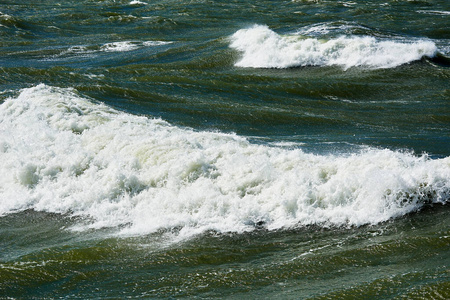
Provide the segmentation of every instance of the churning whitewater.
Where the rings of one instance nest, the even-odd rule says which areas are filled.
[[[434,57],[437,52],[437,47],[431,40],[417,40],[413,41],[403,40],[398,41],[390,39],[382,40],[369,36],[342,35],[334,38],[327,39],[313,36],[309,36],[313,32],[327,32],[333,29],[322,25],[315,28],[309,28],[296,34],[280,35],[263,25],[255,25],[249,28],[239,30],[231,36],[230,47],[242,53],[242,57],[235,65],[241,67],[264,68],[283,68],[309,66],[340,66],[346,69],[353,67],[384,68],[393,68],[403,64],[419,60],[423,57]]]
[[[448,201],[450,188],[450,157],[432,160],[427,157],[381,149],[368,149],[357,154],[339,155],[317,155],[304,153],[301,149],[289,149],[253,144],[239,136],[214,132],[201,132],[173,126],[161,120],[127,114],[88,100],[71,89],[56,88],[41,84],[21,91],[17,97],[5,100],[0,107],[0,191],[1,197],[0,216],[28,209],[87,217],[87,221],[77,229],[121,226],[121,232],[127,234],[147,234],[163,229],[179,227],[188,235],[211,230],[222,232],[242,232],[254,229],[256,224],[261,224],[270,230],[312,224],[327,226],[356,226],[381,222],[415,211],[430,203],[444,203]]]

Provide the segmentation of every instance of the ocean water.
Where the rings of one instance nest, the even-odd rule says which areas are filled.
[[[449,299],[450,293],[450,3],[445,0],[330,1],[325,0],[259,1],[218,1],[43,0],[37,1],[0,1],[0,299],[242,298],[265,299]]]

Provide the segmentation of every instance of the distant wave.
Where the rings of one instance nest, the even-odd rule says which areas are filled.
[[[127,114],[87,100],[70,89],[56,88],[42,85],[22,90],[17,97],[5,100],[0,107],[0,216],[28,209],[86,217],[85,223],[81,223],[77,230],[117,226],[125,234],[145,234],[173,228],[181,228],[180,233],[188,236],[208,230],[223,232],[245,232],[263,226],[270,230],[314,224],[322,226],[357,226],[382,222],[420,209],[430,203],[447,203],[450,197],[450,157],[432,160],[427,157],[380,149],[371,149],[350,155],[320,155],[308,154],[298,149],[253,144],[238,135],[193,130],[170,125],[165,121]]]
[[[120,42],[113,42],[104,44],[100,46],[94,45],[96,46],[83,46],[79,45],[70,47],[68,50],[63,53],[64,54],[72,53],[77,54],[88,54],[96,52],[122,52],[133,51],[144,47],[165,45],[173,42],[161,41],[143,41],[145,42],[137,41],[122,41]]]
[[[142,1],[134,0],[129,3],[131,5],[147,5],[148,3]]]
[[[321,39],[317,37],[307,37],[296,34],[290,35],[279,35],[264,25],[256,25],[249,28],[239,30],[231,36],[230,47],[242,53],[242,57],[235,65],[240,67],[263,68],[284,68],[306,66],[341,66],[345,69],[358,66],[372,68],[392,68],[418,60],[424,57],[434,57],[437,53],[437,47],[432,41],[422,40],[413,41],[381,40],[368,36],[341,36],[329,39]]]
[[[22,30],[28,28],[27,24],[24,20],[4,13],[0,11],[0,28],[3,27],[13,29]]]
[[[142,47],[155,46],[170,44],[172,42],[158,41],[148,41],[142,42],[122,41],[124,42],[119,42],[107,43],[103,45],[100,47],[100,51],[111,52],[121,52],[132,51]]]
[[[450,15],[450,11],[444,11],[428,10],[418,10],[417,12],[419,13],[435,15]]]

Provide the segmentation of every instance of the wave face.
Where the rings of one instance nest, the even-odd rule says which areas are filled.
[[[28,209],[87,217],[77,230],[118,226],[123,234],[145,234],[172,228],[181,228],[180,234],[190,235],[209,230],[224,232],[242,232],[252,230],[260,225],[270,230],[313,224],[324,226],[357,226],[381,222],[418,210],[428,203],[445,203],[449,200],[450,180],[450,157],[436,160],[388,150],[368,149],[357,154],[334,156],[324,156],[304,153],[299,149],[289,149],[252,144],[244,138],[235,135],[212,132],[201,132],[173,126],[161,120],[127,114],[90,101],[71,90],[42,85],[22,90],[18,97],[5,100],[0,107],[0,194],[0,216]]]
[[[369,36],[341,36],[326,40],[315,37],[308,37],[297,34],[289,35],[279,35],[264,25],[256,25],[250,28],[239,30],[231,36],[230,47],[242,53],[242,57],[235,65],[240,67],[263,68],[285,68],[307,66],[340,66],[346,69],[353,67],[384,68],[392,68],[421,59],[423,57],[434,57],[438,51],[436,45],[431,41],[420,40],[412,41],[379,40]]]

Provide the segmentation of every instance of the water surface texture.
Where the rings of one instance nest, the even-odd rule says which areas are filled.
[[[0,1],[0,298],[146,298],[313,299],[449,299],[450,293],[450,5],[447,0],[316,1],[216,1],[42,0],[38,1]]]

